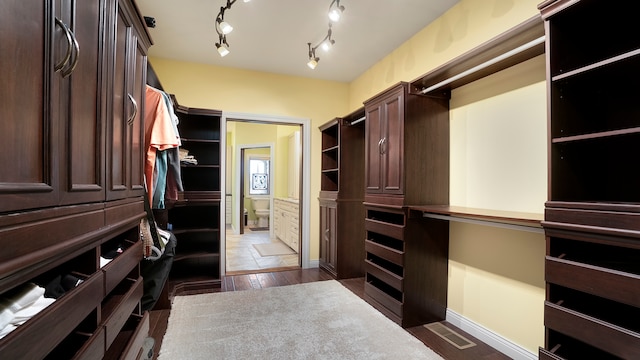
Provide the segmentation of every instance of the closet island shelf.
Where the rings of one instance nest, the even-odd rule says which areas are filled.
[[[541,222],[544,218],[544,214],[487,209],[447,205],[410,205],[408,210],[421,213],[425,217],[431,217],[445,219],[445,220],[458,221],[475,220],[489,225],[496,224],[513,225],[534,229],[542,230],[541,226]]]

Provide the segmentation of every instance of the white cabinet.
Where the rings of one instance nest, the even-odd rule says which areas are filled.
[[[274,230],[275,236],[297,252],[299,251],[299,205],[297,200],[291,199],[274,198]]]

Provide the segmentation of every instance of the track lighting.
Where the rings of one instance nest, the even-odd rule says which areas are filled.
[[[329,7],[329,11],[328,15],[331,21],[333,22],[337,22],[339,21],[343,11],[344,11],[345,7],[340,5],[340,0],[333,0],[330,5]],[[335,4],[335,7],[332,6]]]
[[[229,46],[226,39],[226,35],[230,33],[234,29],[229,23],[224,20],[225,11],[230,10],[232,5],[238,0],[227,0],[226,5],[220,8],[220,10],[216,17],[215,24],[215,28],[217,33],[219,37],[219,41],[215,45],[217,50],[222,58],[230,53]],[[251,1],[249,0],[243,0],[246,3]]]
[[[323,51],[329,51],[336,41],[332,37],[332,24],[340,19],[340,17],[345,8],[340,5],[340,0],[332,0],[332,1],[329,7],[329,16],[331,20],[328,25],[328,29],[327,34],[318,44],[312,47],[310,42],[308,43],[309,51],[309,60],[307,64],[311,69],[315,69],[319,60],[319,58],[315,56],[315,51],[318,47],[322,47]]]

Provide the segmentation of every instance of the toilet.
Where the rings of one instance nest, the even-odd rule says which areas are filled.
[[[268,228],[269,224],[269,219],[270,211],[269,209],[270,205],[270,201],[269,197],[252,197],[251,199],[254,212],[258,220],[257,227],[264,228]]]

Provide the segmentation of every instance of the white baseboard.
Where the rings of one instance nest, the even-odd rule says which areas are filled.
[[[309,260],[309,266],[306,268],[318,268],[319,266],[319,259],[315,259],[317,260]]]
[[[485,343],[515,360],[537,360],[538,358],[537,354],[532,353],[528,350],[492,331],[466,318],[452,310],[447,309],[446,316],[446,320],[450,323]]]

